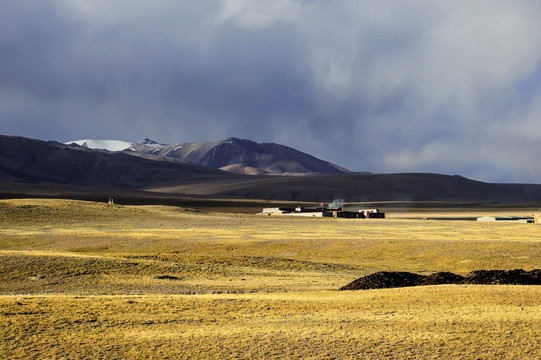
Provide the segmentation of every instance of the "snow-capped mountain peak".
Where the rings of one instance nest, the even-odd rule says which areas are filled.
[[[314,157],[289,147],[272,143],[259,143],[246,139],[231,137],[224,140],[213,142],[163,144],[146,138],[142,141],[134,143],[115,140],[79,140],[66,143],[70,145],[74,143],[81,146],[93,149],[101,149],[111,151],[122,151],[129,154],[154,159],[168,159],[245,174],[259,174],[292,175],[315,173],[328,174],[348,173],[348,170],[323,160]]]

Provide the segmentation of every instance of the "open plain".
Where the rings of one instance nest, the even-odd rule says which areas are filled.
[[[361,276],[378,271],[407,271],[423,274],[444,271],[462,274],[481,269],[533,269],[541,267],[541,228],[538,224],[482,223],[457,219],[493,214],[530,215],[538,209],[525,206],[508,209],[494,205],[485,207],[389,208],[387,219],[370,220],[291,218],[216,211],[211,208],[185,208],[169,206],[128,206],[69,200],[18,199],[0,201],[0,358],[294,358],[307,359],[410,358],[541,359],[541,286],[510,285],[445,285],[357,291],[336,291],[340,287]]]

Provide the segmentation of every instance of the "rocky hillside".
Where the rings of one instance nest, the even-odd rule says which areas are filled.
[[[341,167],[286,146],[273,143],[258,143],[247,139],[229,138],[218,142],[180,143],[168,145],[158,144],[147,139],[143,142],[134,144],[124,151],[128,153],[145,157],[158,158],[168,158],[242,174],[253,175],[294,175],[317,174],[339,174],[348,173],[349,171]]]

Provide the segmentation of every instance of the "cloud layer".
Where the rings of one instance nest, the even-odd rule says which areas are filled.
[[[457,174],[486,181],[541,182],[541,167],[535,165],[541,134],[541,2],[528,0],[518,2],[492,0],[435,2],[422,0],[364,2],[353,0],[266,0],[152,1],[25,0],[0,3],[0,133],[63,141],[84,138],[138,140],[148,136],[162,142],[209,141],[234,136],[285,144],[357,171],[403,172],[424,171]]]

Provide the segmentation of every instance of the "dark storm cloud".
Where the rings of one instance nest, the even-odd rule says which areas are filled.
[[[207,141],[233,136],[283,143],[357,171],[428,171],[462,175],[484,180],[538,182],[541,171],[533,166],[541,133],[541,81],[541,27],[538,20],[541,10],[536,1],[467,1],[437,2],[414,0],[401,2],[317,1],[271,0],[159,1],[23,1],[0,3],[0,132],[63,141],[84,138],[134,140],[150,137],[162,142]]]

